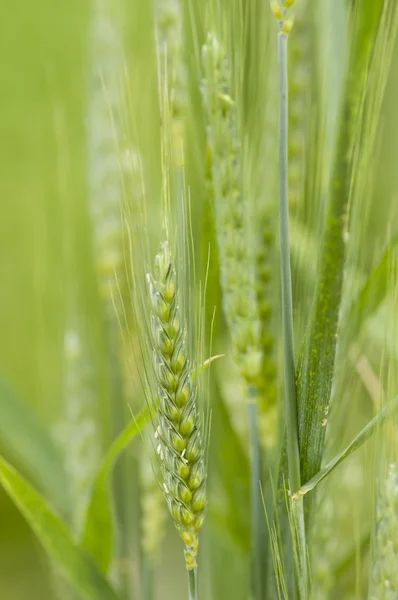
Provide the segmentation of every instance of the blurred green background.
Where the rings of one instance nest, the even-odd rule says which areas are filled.
[[[71,288],[78,304],[86,343],[97,360],[93,384],[100,398],[104,387],[101,352],[103,341],[98,293],[92,259],[92,245],[88,205],[87,154],[87,79],[89,68],[89,46],[90,2],[81,0],[42,0],[36,3],[16,0],[2,5],[0,24],[0,195],[1,207],[0,230],[0,377],[10,389],[33,409],[38,421],[50,430],[62,415],[64,390],[63,356],[65,331]],[[45,558],[21,516],[0,489],[0,597],[9,600],[52,598],[51,577]],[[382,224],[388,213],[392,230],[397,229],[398,213],[397,203],[398,175],[396,160],[398,149],[398,118],[396,101],[398,90],[398,55],[395,51],[379,135],[380,155],[374,162],[376,183],[368,229],[362,236],[371,240],[373,248],[382,247],[386,229]],[[126,0],[124,22],[128,70],[135,61],[137,16],[146,13],[146,6],[133,7]],[[14,448],[2,441],[2,451],[18,462]],[[5,391],[1,410],[5,411],[10,398]],[[184,585],[183,562],[180,555],[182,584]],[[165,573],[172,555],[166,554]],[[178,588],[173,588],[172,595],[178,597]]]

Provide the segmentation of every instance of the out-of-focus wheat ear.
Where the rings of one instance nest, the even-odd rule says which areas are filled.
[[[114,318],[114,303],[120,301],[116,278],[121,282],[124,274],[123,257],[122,212],[122,134],[121,129],[123,48],[122,43],[122,30],[118,10],[111,6],[111,2],[96,0],[93,5],[90,42],[91,70],[88,88],[88,157],[90,205],[94,245],[94,257],[100,295],[108,317]]]
[[[184,27],[184,3],[180,0],[155,0],[155,16],[160,80],[159,81],[162,118],[164,118],[167,105],[170,133],[174,163],[180,167],[183,163],[182,149],[184,142],[184,123],[187,109],[188,97],[188,72],[186,62]]]
[[[123,170],[124,166],[123,135],[121,119],[123,110],[122,90],[124,55],[121,3],[108,0],[95,0],[92,5],[90,40],[90,77],[87,88],[88,96],[87,135],[88,145],[89,204],[93,235],[93,255],[103,316],[103,335],[107,356],[107,368],[105,376],[110,419],[107,433],[110,440],[118,435],[126,423],[127,411],[124,395],[121,337],[118,316],[122,308],[122,296],[125,290],[125,275],[122,216],[123,200]],[[121,565],[125,560],[129,546],[128,515],[130,510],[127,500],[125,475],[123,471],[124,459],[122,459],[116,470],[114,481],[116,510],[120,531],[118,542],[118,555]],[[118,576],[127,595],[130,583],[126,574],[119,572]]]
[[[92,486],[100,461],[101,450],[100,445],[100,433],[97,418],[95,382],[93,366],[90,362],[82,337],[76,327],[71,327],[66,331],[64,341],[65,388],[65,413],[61,421],[56,425],[55,432],[65,452],[65,466],[70,479],[72,492],[73,510],[72,514],[74,530],[77,538],[81,535]]]
[[[261,323],[261,338],[262,360],[261,372],[258,380],[259,396],[259,420],[260,442],[268,457],[278,440],[278,419],[279,415],[277,378],[278,334],[279,325],[277,316],[279,303],[278,284],[278,256],[276,231],[278,220],[278,165],[276,149],[278,144],[278,123],[275,117],[278,104],[278,73],[274,32],[275,22],[269,9],[265,4],[260,23],[253,24],[253,29],[257,32],[252,43],[251,56],[256,57],[256,67],[249,75],[248,85],[256,86],[259,72],[264,82],[260,89],[253,89],[252,94],[255,99],[252,138],[248,143],[247,159],[245,155],[244,182],[245,194],[249,197],[253,235],[256,278],[256,294],[259,318]],[[252,19],[260,20],[256,12]]]
[[[187,331],[182,320],[181,301],[176,273],[168,242],[164,241],[156,258],[153,272],[147,274],[148,298],[151,309],[151,322],[154,368],[158,399],[155,435],[156,439],[162,477],[162,489],[175,524],[184,543],[186,566],[189,573],[190,589],[192,593],[196,585],[197,569],[198,535],[204,520],[206,504],[206,482],[205,455],[202,437],[202,426],[198,404],[198,389],[196,381],[193,377],[193,362],[188,349]]]
[[[231,95],[230,68],[224,50],[219,41],[210,33],[203,49],[203,100],[206,112],[208,140],[211,151],[211,164],[213,183],[215,213],[220,265],[224,312],[230,331],[235,360],[245,384],[245,395],[247,399],[258,394],[257,382],[261,369],[261,324],[258,313],[255,279],[255,262],[248,236],[248,205],[242,194],[242,155],[235,101]]]
[[[277,374],[277,351],[275,335],[275,310],[276,306],[275,277],[276,241],[274,231],[275,226],[274,217],[274,210],[262,210],[257,218],[259,223],[256,250],[257,276],[256,280],[257,290],[257,300],[261,322],[262,365],[258,383],[260,400],[259,405],[259,419],[260,441],[265,450],[274,448],[278,438],[278,401]]]
[[[259,445],[258,414],[262,360],[261,320],[258,313],[255,264],[255,256],[250,243],[249,204],[243,193],[243,154],[241,146],[237,105],[232,93],[232,78],[231,69],[225,49],[214,35],[209,34],[202,51],[203,81],[202,94],[207,124],[207,139],[211,152],[211,166],[214,200],[214,206],[219,255],[223,307],[230,334],[235,362],[240,372],[243,384],[243,395],[248,407],[251,454],[252,538],[253,550],[253,592],[256,598],[262,597],[263,579],[261,559],[262,550],[263,514],[259,483],[261,479],[261,453]]]
[[[398,468],[395,463],[389,465],[388,472],[384,477],[380,475],[380,484],[378,492],[376,511],[376,526],[374,531],[372,555],[372,566],[370,575],[369,600],[392,600],[397,597],[398,591],[398,476]]]

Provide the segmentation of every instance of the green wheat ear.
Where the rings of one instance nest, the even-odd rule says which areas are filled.
[[[256,292],[255,269],[255,259],[250,249],[247,218],[247,205],[242,196],[242,153],[238,130],[238,122],[236,106],[230,94],[230,68],[222,46],[214,36],[209,34],[202,52],[204,76],[202,90],[208,125],[208,140],[210,149],[216,223],[220,263],[224,313],[229,326],[234,352],[234,358],[245,384],[245,393],[247,397],[258,396],[258,385],[262,367],[261,324],[258,312]]]
[[[396,464],[391,464],[389,468],[387,476],[382,483],[377,503],[376,516],[376,528],[374,538],[373,565],[371,573],[371,577],[369,595],[369,600],[395,600],[398,596],[398,468]]]
[[[157,409],[157,419],[155,436],[159,442],[157,450],[159,455],[163,480],[163,492],[175,524],[185,545],[185,555],[187,570],[195,569],[198,549],[198,533],[203,523],[206,503],[206,475],[202,442],[201,437],[199,412],[197,408],[197,388],[192,376],[193,368],[187,352],[187,334],[182,323],[178,300],[176,273],[174,268],[168,243],[164,242],[159,253],[156,257],[154,273],[147,274],[151,311],[155,372],[159,402]]]

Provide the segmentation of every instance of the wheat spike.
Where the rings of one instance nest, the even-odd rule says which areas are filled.
[[[152,331],[154,350],[155,370],[159,402],[157,410],[157,426],[155,435],[158,441],[158,451],[163,479],[163,491],[172,517],[185,545],[186,566],[188,570],[196,568],[196,559],[198,548],[198,533],[204,519],[206,500],[206,477],[203,448],[201,438],[199,413],[197,407],[197,390],[192,378],[192,365],[187,352],[186,331],[182,324],[178,300],[176,276],[168,243],[164,241],[155,262],[154,274],[147,275],[152,316]]]
[[[250,249],[247,218],[247,206],[242,197],[242,161],[235,102],[230,94],[230,69],[222,47],[215,37],[210,34],[203,49],[204,78],[203,83],[203,98],[208,120],[208,138],[211,154],[215,212],[220,261],[224,311],[228,323],[234,350],[235,361],[246,384],[246,392],[248,396],[257,396],[262,363],[261,334],[261,323],[258,312],[256,293],[255,270],[255,259]]]

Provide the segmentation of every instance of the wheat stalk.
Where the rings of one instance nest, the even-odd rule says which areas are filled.
[[[289,481],[290,490],[294,490],[301,483],[300,464],[300,453],[298,433],[298,416],[295,375],[293,327],[292,284],[291,280],[288,201],[289,194],[288,177],[288,71],[287,67],[288,51],[288,36],[293,24],[290,10],[296,0],[287,0],[283,3],[275,2],[271,6],[278,22],[279,31],[278,36],[280,106],[279,115],[279,168],[280,220],[281,287],[282,291],[282,320],[284,355],[285,402],[286,412],[287,446]],[[296,574],[300,597],[303,600],[307,597],[308,578],[307,573],[307,553],[303,503],[301,499],[297,504],[293,503],[292,508],[293,540],[297,557]]]

